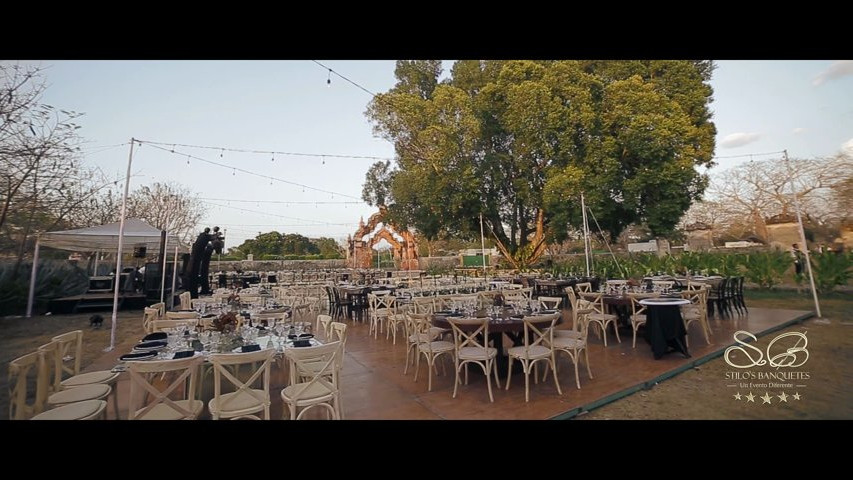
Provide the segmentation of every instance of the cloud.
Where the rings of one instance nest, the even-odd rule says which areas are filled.
[[[847,141],[841,146],[841,151],[846,154],[849,155],[853,156],[853,138],[852,138]]]
[[[734,148],[743,146],[756,141],[761,137],[760,133],[753,132],[749,133],[744,133],[741,132],[728,135],[721,140],[720,145],[724,148]]]
[[[828,68],[817,75],[812,82],[812,85],[816,87],[826,83],[827,81],[836,79],[853,74],[853,60],[840,60],[832,63]]]
[[[797,135],[804,133],[807,129],[801,127],[797,127],[792,130],[792,134]]]

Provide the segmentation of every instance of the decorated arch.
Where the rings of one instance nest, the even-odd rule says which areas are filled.
[[[361,218],[357,232],[348,238],[347,264],[351,268],[371,268],[372,248],[383,239],[391,245],[393,257],[400,269],[407,270],[413,270],[418,269],[418,262],[417,245],[413,234],[406,229],[401,229],[384,222],[387,210],[381,206],[379,212],[371,215],[366,223]]]

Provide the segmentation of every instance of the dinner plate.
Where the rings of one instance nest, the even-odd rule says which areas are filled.
[[[151,341],[147,342],[143,342],[135,346],[133,349],[134,352],[158,351],[163,349],[167,346],[167,342],[161,341]]]
[[[157,353],[153,351],[149,351],[145,352],[133,353],[123,355],[119,357],[120,361],[140,361],[149,360],[157,357]]]

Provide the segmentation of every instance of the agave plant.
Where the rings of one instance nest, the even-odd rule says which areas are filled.
[[[34,302],[36,306],[47,303],[51,299],[83,293],[86,289],[88,284],[88,277],[83,269],[60,260],[44,260],[39,262],[34,292]],[[31,264],[22,264],[16,273],[14,269],[14,263],[9,263],[0,263],[0,315],[18,314],[23,313],[26,306],[29,289],[29,281],[31,270]]]

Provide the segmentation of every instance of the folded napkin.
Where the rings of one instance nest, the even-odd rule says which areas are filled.
[[[147,349],[163,347],[167,345],[167,341],[146,341],[138,344],[135,348],[140,349]]]
[[[118,358],[122,361],[128,361],[143,360],[153,358],[157,356],[156,352],[143,352],[139,353],[132,353],[123,355]]]
[[[242,353],[246,353],[253,352],[261,350],[261,349],[260,345],[256,344],[251,344],[253,345],[245,345],[241,347],[241,351]]]
[[[173,359],[179,359],[186,358],[194,356],[195,352],[193,351],[179,351],[174,354]]]
[[[166,340],[168,336],[166,332],[155,332],[145,336],[141,341],[144,342],[163,340]]]
[[[308,339],[303,339],[305,340],[296,340],[292,343],[293,347],[308,347],[312,344],[311,343]]]
[[[309,339],[314,337],[314,334],[308,333],[305,333],[298,335],[298,338],[301,339]]]

